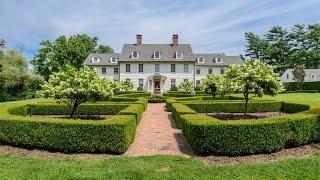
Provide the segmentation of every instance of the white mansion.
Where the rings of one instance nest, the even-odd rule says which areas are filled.
[[[101,77],[105,77],[106,76],[115,81],[123,81],[125,80],[133,82],[135,88],[140,87],[147,91],[156,92],[163,92],[170,89],[173,86],[178,86],[181,82],[186,81],[193,82],[195,86],[200,84],[203,79],[209,74],[224,74],[224,67],[225,67],[231,64],[242,64],[243,60],[238,56],[227,56],[224,54],[198,54],[193,52],[190,44],[178,44],[178,35],[173,35],[171,44],[142,44],[142,35],[136,35],[136,44],[124,44],[121,53],[107,54],[90,54],[83,64],[96,69]]]

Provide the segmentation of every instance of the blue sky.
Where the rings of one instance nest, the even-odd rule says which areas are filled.
[[[179,34],[180,43],[191,43],[194,52],[224,52],[230,55],[243,54],[245,44],[244,33],[248,31],[263,35],[272,25],[280,25],[288,28],[295,24],[301,23],[306,24],[320,23],[320,0],[265,0],[261,1],[255,0],[186,0],[182,1],[164,0],[118,0],[109,1],[103,0],[79,1],[59,0],[50,1],[36,0],[0,0],[0,38],[4,38],[7,42],[7,48],[21,49],[24,55],[31,59],[39,47],[39,43],[44,40],[52,40],[61,35],[69,35],[77,33],[86,33],[90,35],[99,37],[100,43],[110,45],[116,52],[120,52],[124,43],[134,43],[136,33],[143,34],[143,43],[170,43],[172,34]]]

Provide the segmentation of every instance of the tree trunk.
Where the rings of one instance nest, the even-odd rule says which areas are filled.
[[[77,101],[75,101],[74,105],[73,103],[73,108],[70,115],[70,118],[74,118],[74,115],[76,110],[80,103]]]
[[[245,90],[244,94],[245,102],[244,115],[245,117],[247,114],[247,109],[249,98],[249,94],[247,90]]]

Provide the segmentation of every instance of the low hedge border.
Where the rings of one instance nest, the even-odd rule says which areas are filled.
[[[214,154],[215,155],[224,155],[231,156],[252,154],[259,153],[269,153],[278,151],[284,148],[303,145],[312,142],[320,141],[320,122],[318,119],[319,109],[310,109],[310,105],[282,102],[254,102],[248,104],[251,110],[257,110],[261,112],[272,110],[279,110],[279,107],[283,112],[290,113],[295,113],[297,114],[284,115],[280,117],[273,117],[257,120],[246,120],[222,121],[212,117],[201,114],[197,114],[194,110],[198,112],[204,112],[203,107],[208,107],[212,112],[216,110],[224,112],[235,112],[233,106],[241,107],[244,103],[234,102],[227,103],[225,102],[207,103],[203,102],[195,103],[172,103],[172,113],[177,123],[181,128],[184,135],[192,148],[197,154],[206,155]],[[196,104],[199,107],[195,108]],[[268,110],[263,110],[264,107]]]
[[[56,108],[49,104],[36,104],[38,102],[45,102],[42,100],[27,100],[11,103],[2,103],[0,109],[0,143],[27,148],[35,148],[68,153],[102,153],[121,154],[125,152],[133,141],[134,140],[137,122],[144,110],[145,99],[143,102],[130,105],[119,105],[113,113],[120,110],[118,114],[111,117],[105,120],[94,121],[92,120],[65,120],[53,118],[37,118],[26,116],[28,113],[28,104],[37,105],[38,108],[46,106]],[[107,112],[102,107],[107,105],[98,104],[98,108],[103,112]],[[91,105],[84,105],[82,110],[87,111]],[[59,110],[61,112],[60,108],[63,105],[57,105]]]

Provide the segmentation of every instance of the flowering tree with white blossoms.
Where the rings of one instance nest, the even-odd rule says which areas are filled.
[[[193,83],[191,82],[183,82],[179,85],[178,89],[179,91],[183,91],[191,94],[195,93],[193,86]]]
[[[90,100],[96,101],[97,100],[107,98],[113,95],[112,81],[107,78],[100,78],[94,69],[90,69],[89,67],[85,66],[79,69],[75,68],[71,66],[66,66],[63,70],[52,74],[49,79],[48,82],[42,85],[42,89],[37,93],[41,96],[47,98],[53,98],[68,105],[70,109],[70,118],[73,118],[76,110],[80,104]]]
[[[208,74],[210,75],[207,75],[206,79],[204,79],[202,86],[206,93],[210,93],[214,98],[217,94],[221,95],[225,94],[227,90],[227,79],[222,75]]]
[[[244,64],[240,65],[231,65],[226,71],[225,75],[229,80],[229,86],[230,90],[236,93],[242,93],[244,97],[245,101],[245,106],[244,113],[246,116],[247,110],[248,100],[255,96],[261,97],[264,95],[269,95],[273,96],[280,92],[284,90],[282,83],[280,81],[279,75],[273,72],[273,67],[264,63],[260,62],[260,60],[246,60]],[[249,97],[251,93],[254,96]]]
[[[126,81],[121,81],[120,87],[122,91],[127,91],[125,92],[132,90],[134,86],[133,82],[125,80]]]

